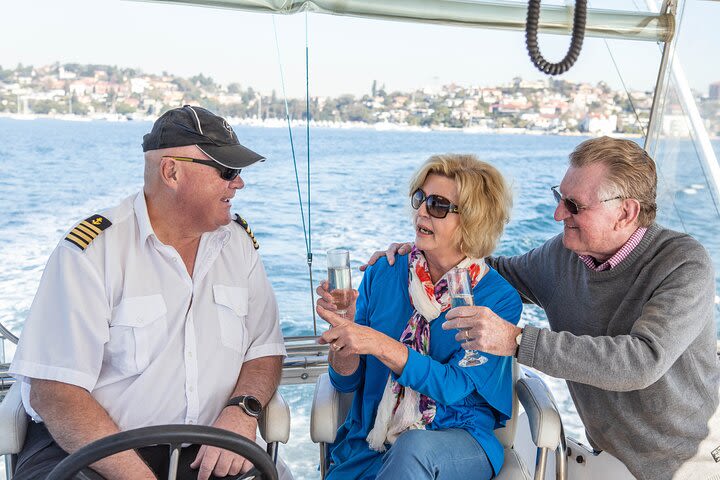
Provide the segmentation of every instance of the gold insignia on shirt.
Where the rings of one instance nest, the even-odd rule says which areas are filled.
[[[259,249],[259,245],[254,235],[247,222],[238,214],[236,214],[234,221],[238,223],[247,233],[251,239],[253,243],[253,245],[256,250]]]
[[[112,225],[112,222],[106,218],[98,214],[95,214],[82,221],[77,225],[66,235],[64,239],[77,246],[84,251],[93,240],[108,227]]]

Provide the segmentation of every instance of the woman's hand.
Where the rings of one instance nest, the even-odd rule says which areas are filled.
[[[342,352],[343,355],[358,355],[367,354],[374,355],[376,352],[375,348],[378,346],[378,336],[385,336],[371,328],[355,324],[352,320],[344,318],[336,313],[322,307],[318,301],[317,311],[318,315],[331,325],[331,328],[322,334],[318,341],[322,344],[330,344],[331,350],[335,353]]]
[[[322,334],[318,341],[322,344],[330,344],[330,362],[337,371],[336,365],[343,370],[338,373],[346,375],[356,370],[357,364],[349,359],[357,359],[359,355],[373,355],[395,373],[401,375],[408,358],[408,350],[403,344],[370,327],[360,325],[341,317],[337,314],[329,311],[318,305],[317,313],[330,324],[331,328]],[[338,357],[345,360],[336,361]]]
[[[329,285],[327,280],[323,280],[316,289],[319,298],[316,303],[317,307],[321,307],[326,311],[333,313],[337,313],[337,308],[334,303],[333,298],[328,289]],[[350,303],[344,316],[336,315],[347,320],[354,321],[356,306],[356,302],[359,295],[358,291],[353,289]],[[327,321],[321,314],[320,316]]]
[[[336,338],[324,335],[331,331],[334,325],[348,323],[354,325],[354,318],[358,293],[356,290],[352,290],[352,300],[346,311],[346,313],[342,316],[337,313],[337,308],[333,301],[332,295],[328,291],[328,282],[324,281],[317,287],[316,291],[319,296],[316,305],[316,310],[321,318],[331,325],[331,329],[318,339],[318,343],[323,344],[330,344],[330,351],[328,356],[328,360],[333,369],[342,375],[349,375],[357,370],[359,363],[359,355],[350,353],[350,349],[342,349],[338,344],[332,343]]]

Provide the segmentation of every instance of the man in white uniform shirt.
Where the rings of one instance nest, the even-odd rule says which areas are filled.
[[[258,411],[270,400],[278,385],[285,353],[276,300],[257,251],[258,245],[244,219],[231,216],[231,200],[244,185],[239,170],[265,158],[242,146],[227,121],[202,108],[187,106],[164,113],[144,138],[145,166],[143,191],[124,200],[119,206],[88,218],[73,228],[50,255],[9,373],[22,382],[22,401],[31,418],[27,439],[17,463],[16,479],[43,479],[62,458],[93,441],[119,431],[157,424],[209,424],[255,440]],[[244,458],[219,448],[190,446],[184,451],[186,476],[202,480],[245,472],[252,466]],[[151,449],[125,452],[97,462],[86,474],[112,479],[154,479],[162,468]]]

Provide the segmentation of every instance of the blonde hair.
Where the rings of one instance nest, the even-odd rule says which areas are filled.
[[[605,136],[584,141],[569,156],[571,166],[578,168],[594,164],[601,164],[606,166],[607,170],[606,182],[603,191],[597,193],[609,197],[617,196],[637,200],[640,204],[640,211],[638,217],[638,226],[643,227],[649,227],[654,221],[657,209],[656,202],[657,176],[655,163],[646,152],[633,141],[613,138]]]
[[[460,225],[455,234],[454,241],[462,253],[471,258],[478,258],[488,256],[493,252],[509,218],[512,205],[511,193],[499,171],[491,165],[470,154],[443,154],[430,157],[411,178],[409,193],[410,196],[425,183],[426,178],[432,174],[442,175],[455,181],[458,189],[458,206],[460,218]]]

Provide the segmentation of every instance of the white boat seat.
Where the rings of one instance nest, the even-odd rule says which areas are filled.
[[[27,416],[22,403],[19,383],[14,383],[11,387],[0,405],[0,455],[14,455],[20,451],[24,443],[27,427]],[[261,436],[268,445],[267,448],[273,459],[277,461],[277,443],[285,444],[289,441],[290,429],[290,412],[289,407],[282,395],[277,390],[258,420],[258,424]]]
[[[546,448],[553,452],[560,442],[561,428],[561,421],[550,392],[540,378],[525,377],[518,380],[515,385],[516,394],[526,411],[533,441],[538,448]]]
[[[513,385],[512,418],[506,422],[505,427],[496,430],[495,434],[504,448],[505,459],[503,467],[495,479],[500,480],[529,480],[533,477],[519,454],[513,449],[519,415],[519,406],[521,402],[528,416],[533,441],[538,449],[538,456],[544,449],[541,462],[536,462],[535,470],[544,471],[547,452],[556,450],[560,442],[561,419],[552,399],[552,395],[539,378],[526,378],[513,358]],[[340,393],[334,389],[327,373],[318,377],[310,417],[310,434],[312,441],[319,444],[321,478],[324,478],[329,461],[328,446],[335,441],[336,432],[344,422],[352,402],[353,393]]]
[[[277,389],[276,392],[265,407],[258,421],[259,430],[263,439],[269,444],[275,444],[280,443],[287,444],[290,434],[290,407]]]
[[[517,363],[513,359],[513,403],[512,418],[506,422],[506,426],[495,431],[496,436],[504,448],[504,465],[495,480],[509,480],[538,478],[540,472],[544,478],[545,463],[547,459],[547,452],[555,451],[559,445],[562,428],[561,419],[553,401],[551,393],[539,378],[531,378],[523,375]],[[536,459],[533,477],[521,456],[515,449],[514,445],[519,417],[519,404],[523,404],[530,428],[532,441],[539,450]]]
[[[334,442],[337,431],[340,426],[344,422],[351,405],[354,393],[341,393],[334,388],[331,383],[328,374],[319,375],[316,385],[311,409],[310,426],[310,432],[311,440],[315,443],[330,443]]]
[[[27,417],[22,403],[19,383],[14,383],[11,387],[0,405],[0,454],[4,455],[13,454],[17,454],[21,449],[24,443],[27,427]]]
[[[497,476],[492,478],[495,480],[531,480],[532,478],[526,465],[522,458],[514,448],[510,447],[506,447],[504,450],[504,461],[501,470]]]

